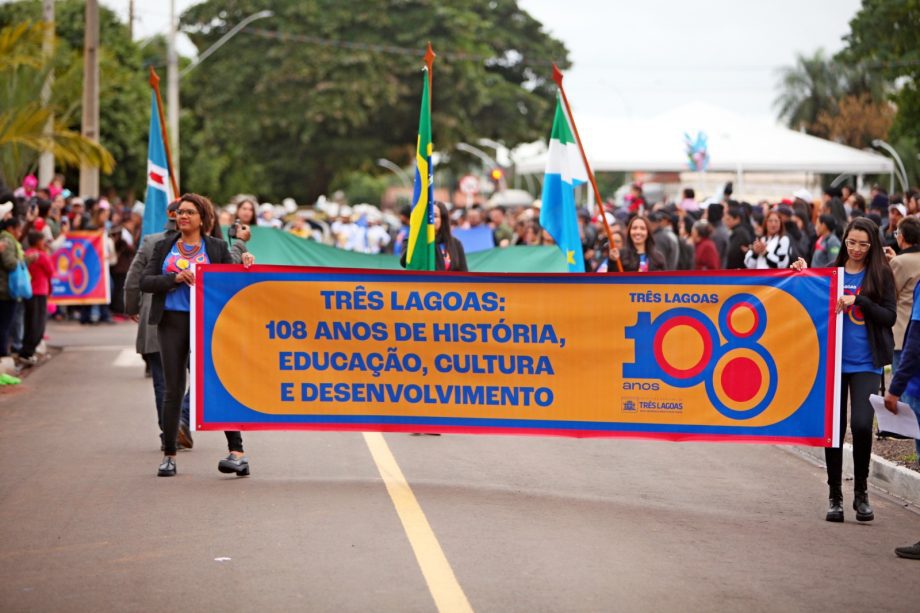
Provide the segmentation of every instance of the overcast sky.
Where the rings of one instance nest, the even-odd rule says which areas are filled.
[[[842,37],[849,31],[848,24],[859,8],[861,0],[773,0],[767,3],[738,0],[646,0],[602,3],[598,0],[519,0],[519,5],[544,24],[546,30],[566,44],[574,65],[565,76],[565,87],[575,113],[645,117],[699,100],[740,114],[759,118],[776,116],[772,105],[776,95],[777,69],[794,63],[797,52],[810,55],[820,47],[832,54],[843,47]],[[167,31],[169,19],[168,0],[136,0],[135,36],[139,38]],[[127,19],[128,0],[101,0]],[[196,4],[198,0],[176,0],[177,12]],[[186,41],[179,51],[186,55],[194,55],[194,47]],[[360,10],[360,0],[353,5]]]

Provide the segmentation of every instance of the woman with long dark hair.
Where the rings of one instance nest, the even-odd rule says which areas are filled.
[[[666,269],[664,257],[657,249],[647,219],[640,215],[636,215],[629,221],[626,231],[625,242],[618,254],[611,250],[610,261],[620,260],[623,267],[623,272],[637,272],[658,271]]]
[[[452,272],[469,272],[463,244],[451,234],[449,213],[445,204],[440,201],[435,201],[434,215],[435,237],[435,258],[436,270],[440,270]]]
[[[440,201],[434,201],[433,211],[435,234],[435,270],[447,272],[468,272],[468,267],[462,243],[451,234],[449,213],[445,204]],[[401,264],[405,268],[407,255],[407,240],[402,249]],[[424,433],[412,433],[415,437],[424,434],[440,437],[440,433],[426,432]]]
[[[186,387],[186,372],[190,346],[190,291],[195,282],[195,269],[198,264],[218,263],[229,264],[233,263],[227,244],[222,240],[208,236],[206,231],[214,225],[214,207],[208,199],[197,194],[185,194],[180,199],[176,214],[176,225],[178,232],[169,232],[157,243],[140,279],[140,290],[153,294],[148,323],[156,326],[166,387],[163,404],[162,426],[164,437],[164,457],[158,469],[158,476],[167,477],[176,475],[176,456],[181,404]],[[244,455],[241,433],[237,431],[227,431],[226,435],[230,454],[219,462],[218,469],[222,472],[244,476],[250,473],[248,458]],[[254,261],[250,253],[242,262],[247,269]]]
[[[255,203],[248,199],[244,199],[237,205],[236,214],[236,219],[240,224],[248,226],[257,226],[258,214]]]
[[[840,437],[837,448],[825,448],[829,504],[826,521],[844,522],[842,485],[843,441],[845,435],[848,401],[851,408],[850,423],[853,442],[854,482],[854,508],[858,522],[874,520],[874,513],[868,501],[867,488],[872,442],[873,411],[868,397],[881,389],[883,367],[892,362],[894,345],[892,329],[897,317],[897,299],[894,278],[883,252],[878,226],[868,218],[860,217],[850,222],[844,232],[844,248],[838,253],[835,266],[844,268],[844,295],[839,298],[836,308],[838,313],[843,312],[842,356],[840,402]],[[799,258],[792,266],[798,270],[806,269],[805,259]]]
[[[435,270],[453,272],[468,272],[468,268],[464,249],[462,243],[451,234],[449,213],[445,204],[440,201],[435,201],[433,210],[435,234]],[[406,267],[407,249],[404,244],[401,259],[401,266]]]

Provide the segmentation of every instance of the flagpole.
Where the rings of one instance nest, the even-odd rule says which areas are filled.
[[[157,100],[158,113],[162,139],[164,144],[167,163],[167,168],[170,179],[174,199],[180,196],[178,188],[177,180],[173,170],[168,134],[163,112],[163,104],[159,86],[159,78],[152,65],[150,68],[150,74],[149,83],[155,93]]]
[[[586,155],[563,85],[563,74],[554,62],[553,67],[553,80],[557,85],[561,94],[566,110],[589,180],[594,193],[595,199],[608,239],[609,249],[613,249],[613,238],[612,231],[606,218],[606,214],[596,182],[594,174],[588,162]],[[619,271],[623,272],[622,264],[618,258],[616,264]]]
[[[428,110],[429,114],[429,121],[430,121],[433,96],[433,65],[436,55],[433,50],[431,42],[429,40],[424,58],[428,73],[429,96],[428,100],[429,106]],[[434,162],[429,161],[429,193],[428,204],[429,214],[433,215],[433,210],[431,209],[434,200],[433,196],[434,188],[434,169],[431,167]]]

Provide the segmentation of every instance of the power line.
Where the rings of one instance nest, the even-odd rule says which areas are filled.
[[[340,39],[333,39],[304,34],[269,30],[258,28],[247,28],[241,32],[265,39],[289,43],[293,42],[317,46],[422,58],[425,50],[419,48],[370,43]],[[680,65],[655,66],[631,64],[593,64],[609,69],[629,71],[668,72],[673,71],[684,72],[691,71],[714,72],[756,72],[777,71],[794,67],[794,65],[728,65],[722,66],[697,64],[692,66]],[[508,63],[540,67],[551,67],[554,60],[529,58],[522,55],[515,57],[501,57],[463,52],[439,51],[438,56],[445,59],[477,62],[500,65]],[[920,60],[903,60],[888,62],[870,61],[857,64],[853,68],[875,69],[920,66]],[[583,62],[579,66],[590,66],[591,62]]]
[[[420,57],[424,57],[424,50],[419,48],[368,43],[338,39],[332,39],[303,34],[274,31],[257,28],[249,28],[243,32],[263,38],[285,42],[296,42],[327,47]],[[631,63],[622,65],[612,64],[603,64],[608,68],[629,70],[668,71],[771,71],[790,67],[786,65],[730,65],[722,66],[678,65],[656,66],[648,65],[644,66]],[[497,62],[501,60],[492,54],[488,56],[463,52],[446,51],[437,53],[441,57],[458,60],[489,62]],[[902,60],[888,62],[870,61],[858,63],[855,67],[870,69],[920,66],[920,60]],[[552,66],[553,60],[527,58],[522,56],[519,63],[530,65]]]
[[[368,43],[336,39],[331,39],[308,35],[285,32],[272,31],[256,28],[248,28],[242,32],[262,38],[284,42],[296,42],[319,46],[397,55],[420,57],[424,56],[424,50],[418,48]],[[488,56],[463,52],[437,51],[438,56],[445,59],[468,61],[486,62],[500,65],[510,60],[492,55]],[[512,63],[534,66],[549,67],[553,65],[553,60],[531,59],[521,56]]]

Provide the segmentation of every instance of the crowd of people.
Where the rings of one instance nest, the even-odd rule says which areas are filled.
[[[349,250],[404,255],[410,210],[407,206],[396,216],[368,207],[325,202],[309,211],[258,203],[256,197],[240,196],[224,207],[216,207],[206,198],[188,193],[170,205],[169,225],[142,240],[144,205],[108,195],[97,199],[80,199],[64,187],[61,175],[41,189],[30,175],[14,193],[0,194],[0,358],[14,353],[19,369],[34,366],[48,314],[89,324],[134,316],[139,323],[138,347],[152,375],[164,457],[157,475],[176,475],[176,450],[194,445],[188,427],[187,369],[189,300],[195,262],[254,263],[246,247],[253,226],[272,227]],[[852,433],[855,477],[853,506],[858,521],[874,520],[867,485],[872,443],[873,412],[868,396],[883,389],[883,368],[893,364],[893,377],[884,401],[895,412],[897,401],[906,402],[920,418],[920,323],[917,294],[920,275],[920,191],[890,194],[874,185],[867,198],[848,187],[826,189],[819,199],[803,189],[780,201],[751,203],[734,198],[729,183],[719,197],[699,201],[691,188],[684,189],[679,198],[648,202],[638,183],[622,203],[608,203],[601,212],[577,211],[585,270],[594,273],[737,269],[844,268],[844,291],[837,307],[843,318],[840,445],[826,450],[829,493],[828,521],[843,522],[842,447],[848,417]],[[448,205],[439,201],[435,212],[438,240],[437,269],[466,271],[463,237],[476,236],[477,248],[496,247],[553,245],[553,239],[539,224],[539,204],[515,208]],[[104,230],[112,290],[112,304],[65,310],[48,306],[53,268],[49,255],[71,230]],[[218,463],[220,471],[248,476],[250,469],[239,432],[227,432],[229,455]],[[14,272],[25,264],[32,278],[28,298],[12,290]],[[898,555],[920,559],[920,545],[897,549]],[[20,379],[4,372],[0,385],[16,385]],[[224,242],[221,226],[230,228],[230,243]]]

